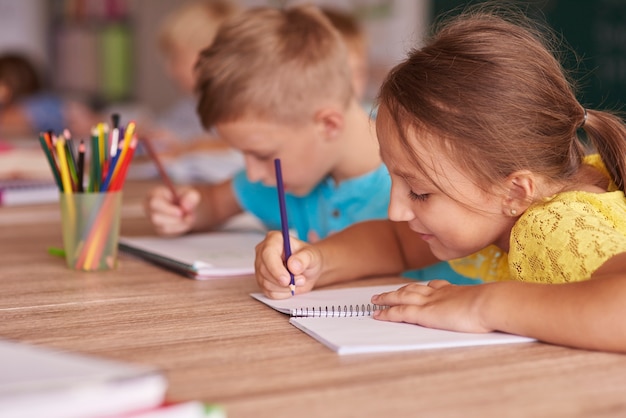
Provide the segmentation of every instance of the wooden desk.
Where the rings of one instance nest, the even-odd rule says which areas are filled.
[[[47,254],[46,247],[61,244],[60,225],[54,221],[9,226],[0,223],[0,319],[0,337],[161,367],[170,382],[168,397],[172,400],[197,399],[224,405],[229,417],[342,417],[439,416],[490,417],[494,416],[535,417],[613,416],[626,414],[626,356],[577,350],[537,343],[340,357],[288,323],[288,318],[248,297],[257,289],[252,277],[196,282],[122,254],[117,271],[85,273],[68,270],[63,260]],[[122,233],[137,234],[149,232],[147,221],[133,215],[122,220]],[[141,200],[129,197],[126,203],[130,208]],[[0,218],[11,212],[0,208]],[[381,283],[381,279],[366,284]]]

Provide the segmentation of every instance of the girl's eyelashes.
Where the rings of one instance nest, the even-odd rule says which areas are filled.
[[[410,200],[415,201],[426,201],[429,195],[430,194],[417,194],[410,190],[408,196]]]
[[[253,154],[253,157],[258,161],[267,161],[272,160],[274,159],[273,155],[265,155]]]

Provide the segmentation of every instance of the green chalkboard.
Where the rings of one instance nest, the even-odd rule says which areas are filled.
[[[564,66],[578,82],[577,96],[582,105],[589,108],[616,109],[624,110],[626,103],[626,0],[529,0],[513,2],[535,19],[544,19],[565,41],[562,59]],[[466,5],[478,3],[482,1],[432,0],[433,19],[443,13],[457,13]]]

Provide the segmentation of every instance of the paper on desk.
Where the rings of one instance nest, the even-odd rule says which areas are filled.
[[[216,232],[192,234],[180,237],[160,237],[156,236],[120,237],[120,250],[127,252],[197,279],[203,279],[232,276],[250,275],[254,273],[255,247],[266,235],[257,231],[246,232],[240,231],[232,231],[230,232]]]
[[[167,386],[166,378],[156,369],[74,353],[70,353],[6,340],[0,340],[0,417],[27,418],[35,417],[58,418],[115,415],[142,409],[153,408],[163,403]]]

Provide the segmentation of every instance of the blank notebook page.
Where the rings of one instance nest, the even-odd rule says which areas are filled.
[[[535,339],[498,332],[484,333],[466,333],[434,329],[412,324],[387,322],[374,319],[367,315],[372,312],[361,307],[371,303],[372,295],[395,290],[407,283],[401,284],[351,288],[318,290],[281,300],[270,299],[257,292],[251,296],[278,311],[287,314],[303,314],[315,312],[308,316],[291,316],[290,323],[301,330],[340,354],[350,354],[400,351],[469,346],[529,342]],[[341,309],[340,317],[326,316],[333,307]],[[359,312],[350,312],[351,305],[354,310],[359,306]]]

